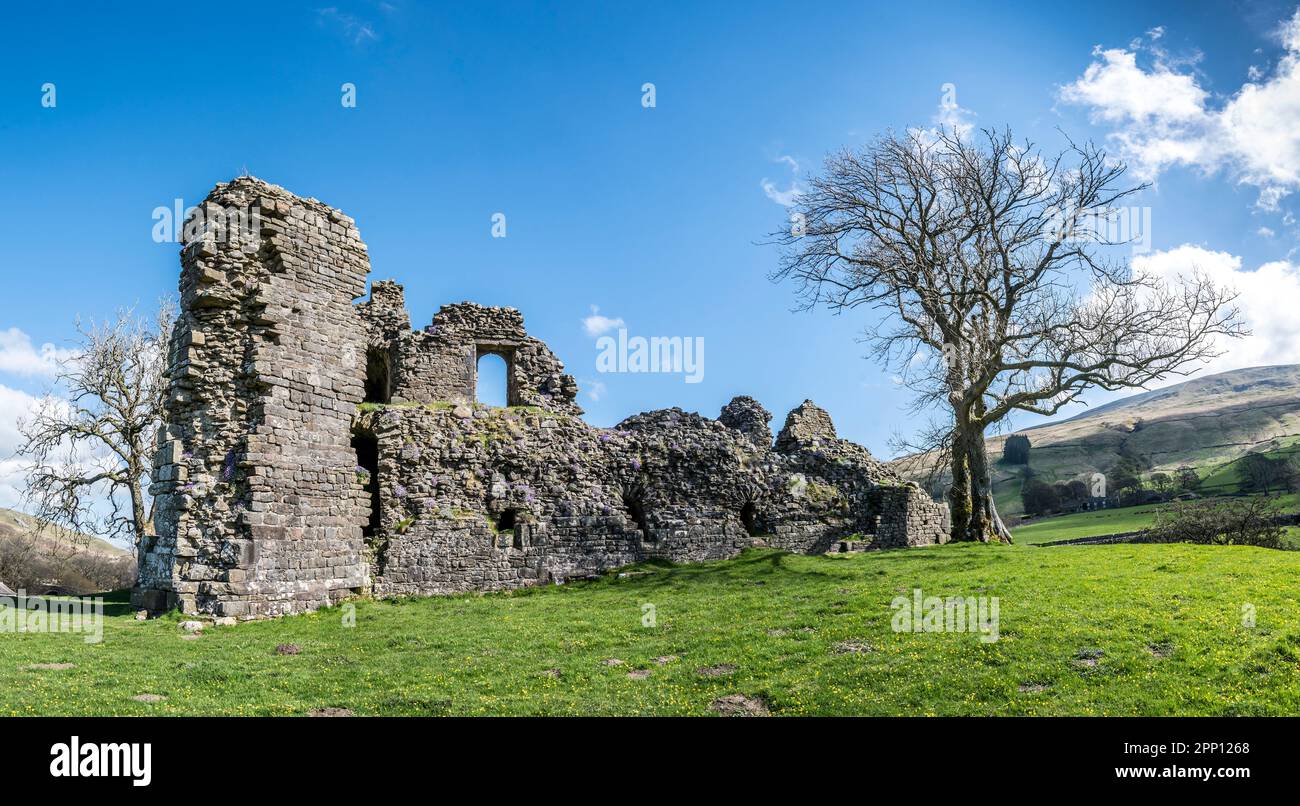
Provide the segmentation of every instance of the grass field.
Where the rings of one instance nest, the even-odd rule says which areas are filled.
[[[1118,508],[1076,513],[1038,520],[1012,529],[1013,538],[1019,543],[1036,544],[1051,541],[1103,535],[1139,530],[1153,523],[1157,512],[1162,505],[1158,505]]]
[[[0,714],[305,714],[320,708],[345,708],[356,714],[709,714],[716,699],[737,694],[761,701],[775,714],[1300,714],[1300,606],[1294,596],[1300,553],[1237,547],[1127,545],[1055,548],[963,545],[814,558],[755,549],[733,560],[678,567],[644,567],[645,574],[502,594],[356,603],[354,627],[345,626],[346,609],[223,628],[209,627],[198,640],[183,640],[177,615],[138,623],[119,602],[97,646],[71,635],[0,634]],[[1001,639],[988,644],[972,633],[894,633],[890,600],[920,587],[926,596],[998,596]],[[657,626],[642,626],[646,604],[655,605]],[[301,654],[277,655],[277,644],[296,643]],[[1243,606],[1253,605],[1256,626],[1243,625]],[[152,704],[132,699],[145,693],[167,698]],[[39,664],[74,664],[70,669],[30,668]]]
[[[1016,542],[1031,545],[1060,540],[1098,536],[1140,530],[1154,523],[1158,510],[1167,505],[1160,504],[1099,510],[1051,517],[1013,528],[1012,535]],[[1273,496],[1274,503],[1284,512],[1294,512],[1300,505],[1300,494]],[[1300,546],[1291,539],[1294,529],[1287,532],[1289,543]]]

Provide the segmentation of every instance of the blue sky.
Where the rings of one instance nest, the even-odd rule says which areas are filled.
[[[530,333],[547,341],[581,383],[589,421],[608,426],[637,411],[677,405],[713,416],[731,396],[750,393],[775,413],[774,427],[805,397],[830,410],[841,432],[885,456],[890,433],[910,430],[905,394],[855,340],[867,318],[792,312],[792,288],[767,281],[777,255],[761,241],[786,220],[781,193],[796,190],[827,152],[891,129],[935,125],[944,83],[954,84],[961,119],[979,126],[1005,126],[1052,149],[1062,144],[1059,128],[1136,156],[1156,185],[1138,203],[1152,208],[1153,266],[1209,263],[1250,288],[1255,342],[1237,346],[1215,368],[1300,361],[1300,333],[1275,310],[1299,303],[1293,189],[1300,185],[1300,28],[1293,4],[1097,3],[826,4],[342,3],[133,4],[130,11],[55,3],[9,9],[0,40],[0,264],[6,293],[0,315],[0,454],[13,449],[12,417],[48,383],[48,350],[66,346],[75,316],[102,315],[176,291],[177,247],[152,241],[154,208],[201,201],[213,184],[247,171],[352,214],[371,250],[374,277],[401,280],[415,324],[427,324],[440,303],[467,300],[522,308]],[[703,382],[688,385],[680,375],[598,374],[591,306],[635,335],[702,337],[706,346]],[[492,215],[506,214],[507,238],[491,237]],[[344,82],[356,85],[356,108],[339,103]],[[655,84],[655,107],[641,106],[644,83]],[[45,83],[55,84],[57,106],[41,105]]]

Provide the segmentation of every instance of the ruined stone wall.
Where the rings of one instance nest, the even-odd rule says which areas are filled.
[[[334,209],[247,176],[217,187],[202,206],[200,218],[219,222],[242,210],[241,226],[199,225],[182,250],[181,313],[172,335],[165,425],[159,435],[154,482],[156,537],[142,548],[135,600],[141,607],[250,618],[309,610],[361,592],[388,595],[503,589],[585,576],[650,558],[690,561],[731,557],[753,544],[816,553],[849,536],[878,549],[944,542],[945,509],[874,459],[866,449],[838,437],[828,414],[808,400],[791,412],[774,440],[770,413],[750,397],[736,397],[713,419],[674,408],[635,415],[609,430],[581,421],[576,384],[547,346],[526,333],[520,311],[465,303],[443,306],[423,330],[412,330],[400,284],[377,281],[361,303],[370,262],[353,221]],[[476,360],[488,352],[508,361],[508,408],[475,404]]]
[[[498,355],[506,361],[510,373],[507,382],[507,405],[532,406],[574,415],[583,413],[576,403],[577,385],[572,376],[565,373],[563,363],[540,341],[527,335],[521,313],[515,308],[491,308],[468,302],[443,306],[423,330],[411,333],[408,319],[396,315],[394,308],[402,305],[402,287],[390,282],[377,285],[381,296],[359,307],[373,342],[385,343],[391,383],[390,398],[391,403],[442,401],[463,403],[475,401],[478,359],[485,355]]]
[[[240,227],[206,226],[182,250],[181,314],[173,334],[166,421],[155,462],[156,536],[141,553],[137,601],[153,609],[178,605],[187,611],[251,617],[296,612],[330,603],[369,586],[361,528],[367,504],[357,483],[349,427],[363,393],[365,338],[352,301],[364,294],[369,257],[352,220],[335,210],[249,177],[218,186],[200,208],[207,222],[233,221],[233,211],[244,211]]]
[[[839,538],[855,536],[887,546],[940,542],[940,535],[920,530],[942,508],[922,505],[920,489],[899,479],[859,447],[835,438],[827,415],[808,401],[792,414],[779,452],[772,448],[766,412],[749,398],[737,398],[714,420],[673,408],[634,416],[612,429],[598,429],[572,416],[531,407],[497,408],[468,404],[394,405],[360,413],[356,428],[377,440],[380,457],[373,482],[378,489],[379,527],[371,539],[376,594],[428,594],[505,588],[588,575],[650,558],[691,561],[729,557],[756,543],[802,552],[826,551]],[[803,427],[807,420],[826,425],[830,433]]]

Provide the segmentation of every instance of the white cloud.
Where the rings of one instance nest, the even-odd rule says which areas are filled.
[[[18,328],[12,327],[0,332],[0,372],[23,376],[52,376],[58,371],[58,362],[74,355],[73,351],[57,348],[53,344],[45,343],[38,350],[34,346],[29,336]]]
[[[1219,284],[1235,289],[1238,294],[1236,304],[1251,335],[1240,339],[1225,339],[1217,345],[1226,352],[1197,373],[1204,374],[1254,366],[1300,363],[1300,318],[1293,314],[1300,305],[1300,265],[1284,261],[1267,262],[1252,271],[1243,269],[1241,257],[1192,245],[1183,245],[1174,249],[1137,256],[1132,260],[1133,270],[1171,281],[1180,276],[1188,276],[1194,268]],[[1172,377],[1159,386],[1180,382],[1184,378]]]
[[[44,401],[27,393],[0,384],[0,507],[16,509],[22,505],[27,476],[31,465],[28,459],[16,455],[23,438],[18,429],[18,420],[32,416]],[[51,460],[56,466],[110,469],[118,466],[118,459],[103,445],[86,443],[76,447],[66,440],[52,453]],[[102,488],[90,495],[91,507],[102,514],[105,510],[107,499]],[[57,399],[54,404],[65,414],[70,410],[67,400]]]
[[[1300,9],[1278,32],[1284,51],[1271,73],[1257,70],[1223,104],[1213,104],[1210,93],[1199,85],[1194,66],[1171,59],[1158,46],[1137,41],[1125,49],[1095,49],[1094,58],[1081,77],[1059,90],[1062,101],[1089,107],[1093,121],[1113,129],[1108,136],[1118,147],[1119,155],[1131,165],[1139,178],[1153,180],[1171,166],[1182,165],[1211,173],[1224,172],[1236,181],[1255,187],[1260,192],[1256,207],[1265,212],[1277,211],[1279,200],[1300,187]],[[1138,60],[1149,53],[1151,65],[1144,67]]]
[[[0,458],[0,507],[16,510],[20,509],[23,502],[27,464],[21,460]]]
[[[783,206],[789,207],[795,204],[798,198],[804,191],[797,181],[792,182],[790,187],[785,190],[781,190],[772,182],[765,177],[760,184],[767,198]]]
[[[946,94],[932,119],[935,126],[957,134],[964,138],[973,130],[976,113],[957,104],[954,91],[951,98]],[[932,135],[938,132],[932,130]]]
[[[607,391],[607,385],[601,381],[591,380],[583,380],[586,394],[592,402],[599,402]]]
[[[0,384],[0,460],[10,458],[18,448],[21,439],[17,425],[19,419],[30,416],[40,400],[24,392]]]
[[[22,438],[18,430],[18,420],[31,414],[39,401],[33,396],[0,384],[0,507],[15,508],[19,505],[25,485],[27,461],[14,457]]]
[[[591,315],[582,320],[585,332],[591,337],[597,337],[609,331],[624,327],[624,319],[606,317],[600,314],[598,306],[591,305]]]
[[[773,181],[765,177],[761,181],[760,185],[767,198],[785,207],[790,207],[797,203],[799,196],[806,192],[806,188],[799,181],[797,177],[801,170],[801,165],[796,159],[788,155],[780,155],[772,161],[787,165],[793,175],[788,189],[783,190]]]
[[[335,7],[329,7],[318,10],[318,20],[321,24],[330,26],[341,33],[355,45],[360,45],[370,41],[378,41],[379,37],[372,24],[352,14],[340,11]]]
[[[1265,226],[1261,226],[1256,230],[1256,234],[1265,238],[1273,238],[1276,234],[1274,230]]]

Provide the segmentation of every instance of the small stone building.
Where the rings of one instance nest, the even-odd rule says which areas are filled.
[[[736,397],[713,419],[675,409],[638,414],[607,430],[582,421],[574,379],[545,344],[527,334],[520,311],[465,303],[443,306],[424,329],[412,329],[400,285],[383,280],[366,289],[369,256],[351,217],[248,176],[217,186],[198,210],[181,253],[181,312],[171,338],[166,423],[159,433],[153,487],[156,535],[140,549],[137,606],[248,618],[306,611],[359,594],[394,595],[496,590],[582,577],[650,558],[689,561],[729,557],[756,543],[798,552],[821,552],[852,535],[878,549],[944,542],[946,509],[873,458],[866,449],[837,437],[828,414],[807,400],[789,414],[774,440],[767,411],[750,397]],[[507,406],[494,408],[475,401],[478,361],[485,355],[500,356],[507,364]]]

